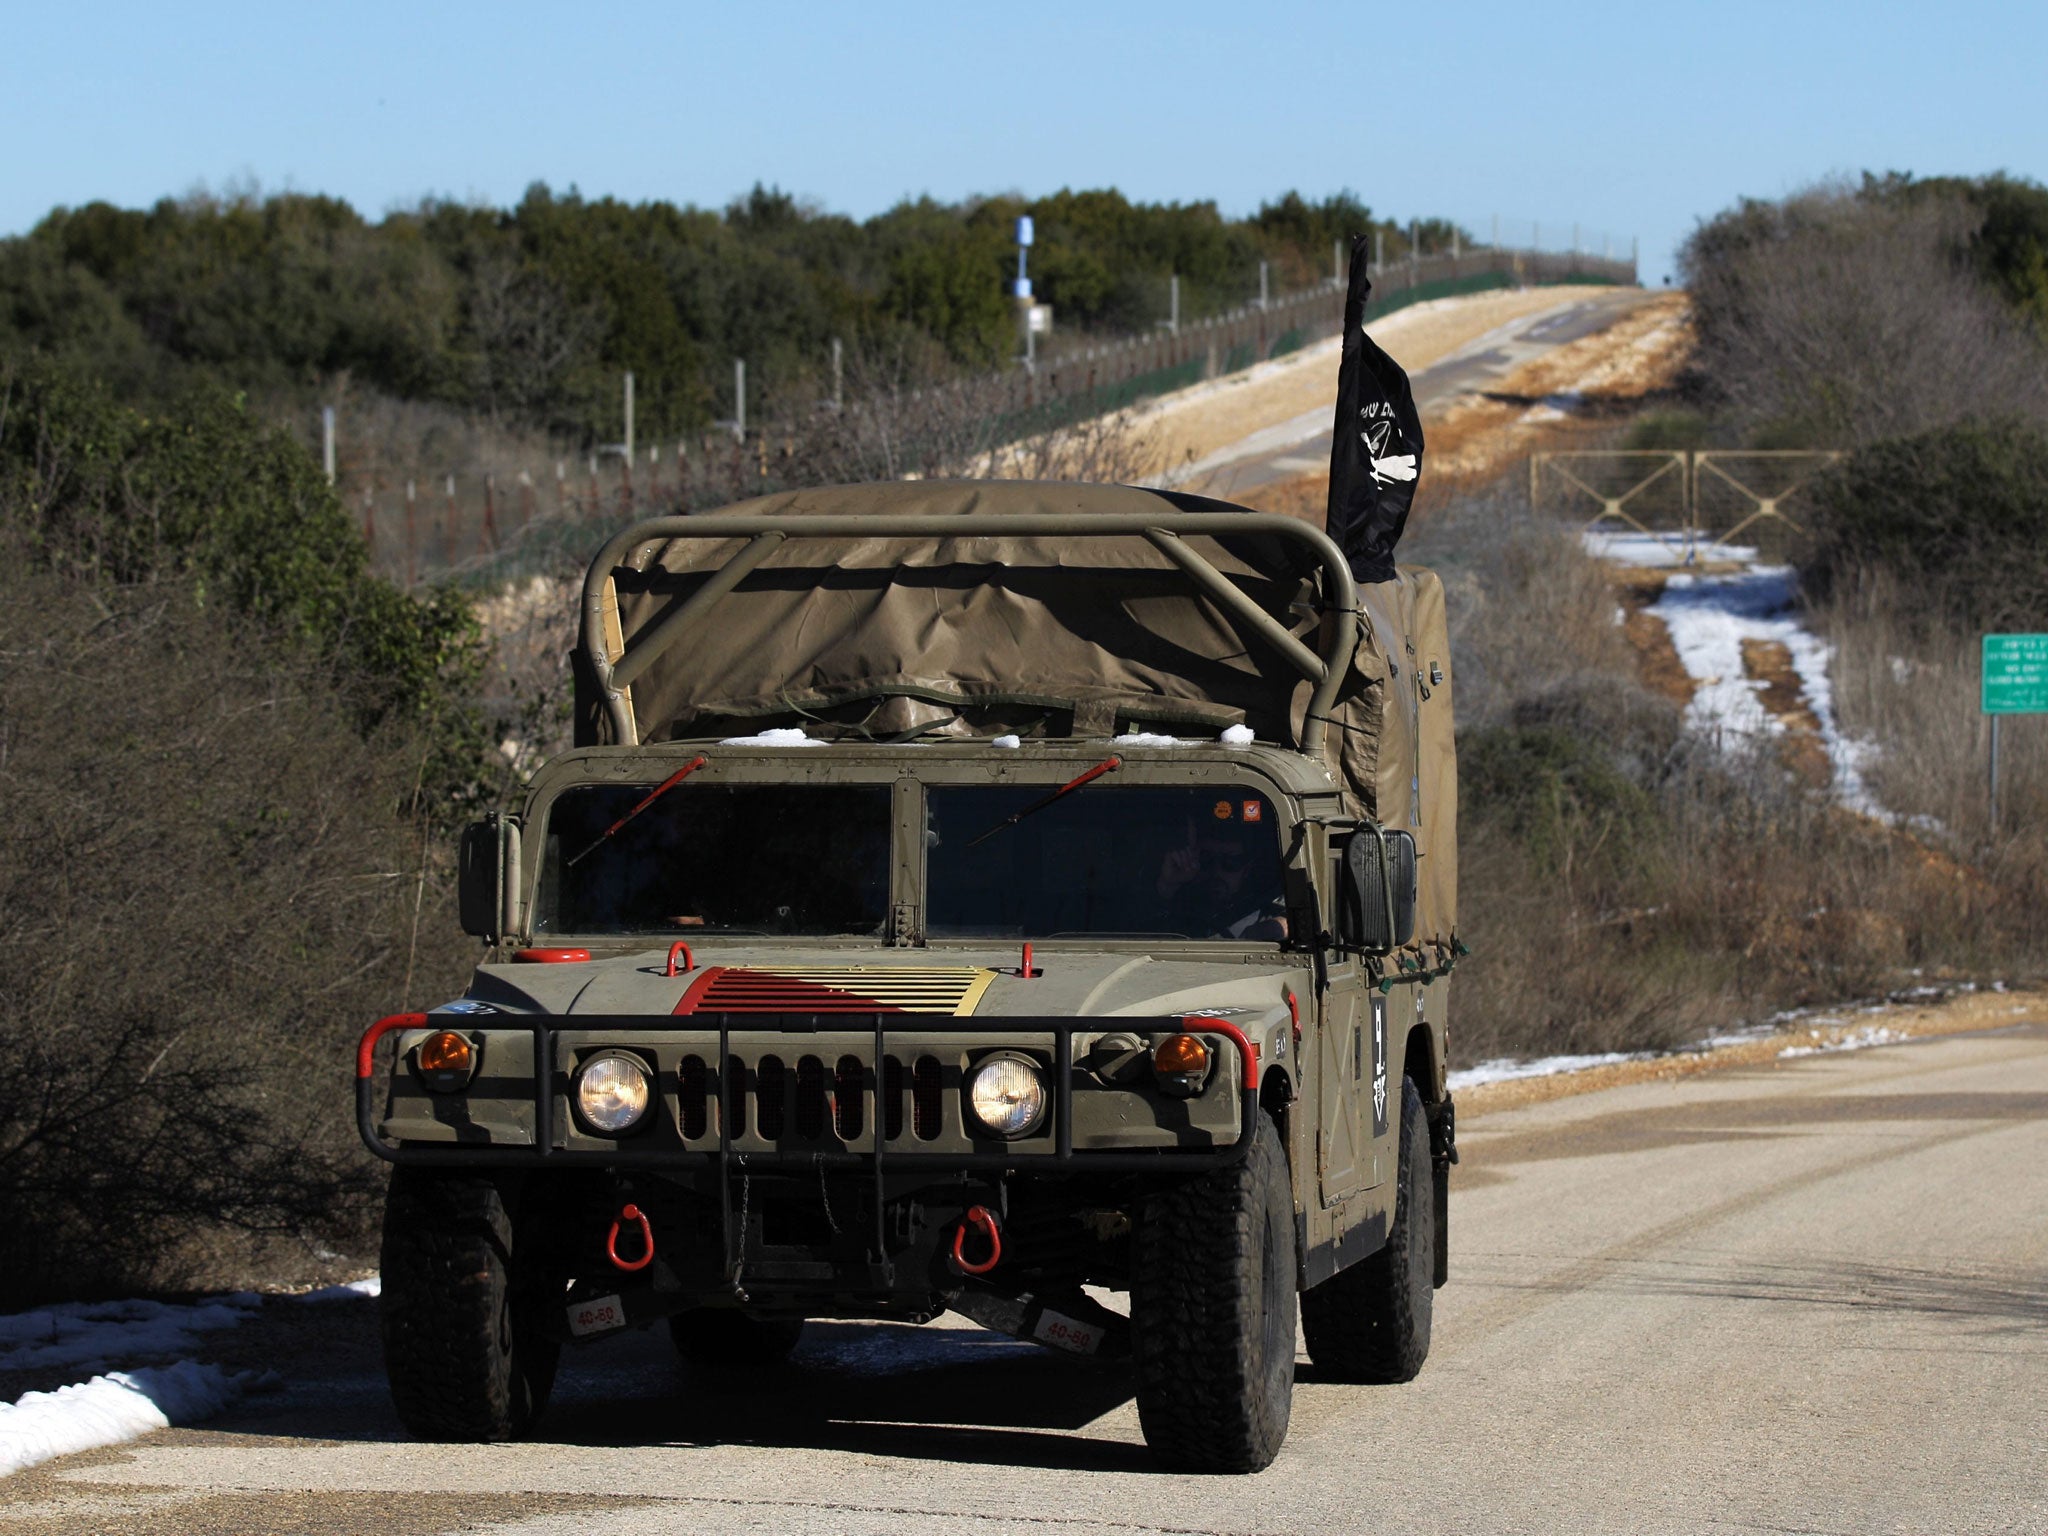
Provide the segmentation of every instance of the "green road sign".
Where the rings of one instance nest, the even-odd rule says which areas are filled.
[[[2048,713],[2048,634],[1987,634],[1982,637],[1982,711],[1989,714]]]

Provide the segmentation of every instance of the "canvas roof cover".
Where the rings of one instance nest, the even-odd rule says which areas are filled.
[[[901,697],[1026,721],[1042,715],[1046,734],[1102,735],[1132,721],[1215,730],[1243,721],[1266,740],[1296,743],[1311,685],[1269,646],[1242,631],[1143,535],[994,537],[974,532],[976,517],[1005,513],[1076,515],[1245,510],[1198,497],[1128,487],[1062,483],[968,481],[887,483],[791,492],[734,505],[695,521],[738,515],[917,516],[958,523],[958,532],[935,538],[859,537],[790,540],[774,551],[677,644],[632,683],[631,706],[641,740],[656,741],[827,714],[844,719],[848,704]],[[659,539],[638,547],[614,573],[620,639],[627,645],[737,554],[745,540]],[[1317,649],[1315,561],[1305,550],[1277,537],[1190,541],[1265,611]],[[578,739],[608,741],[611,730],[586,697]]]

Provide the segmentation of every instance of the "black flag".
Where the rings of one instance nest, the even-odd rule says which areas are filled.
[[[1395,579],[1394,553],[1416,493],[1423,456],[1423,433],[1406,373],[1364,331],[1364,317],[1371,286],[1367,274],[1369,245],[1365,236],[1353,236],[1338,393],[1334,426],[1326,531],[1346,555],[1358,582],[1377,582]]]

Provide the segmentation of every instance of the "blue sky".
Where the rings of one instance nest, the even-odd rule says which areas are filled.
[[[2048,124],[2038,74],[2048,50],[2048,8],[2037,4],[1492,4],[1376,6],[1210,0],[1096,5],[749,4],[168,6],[110,0],[89,9],[10,2],[0,50],[1,234],[25,231],[53,206],[102,199],[135,207],[203,185],[332,192],[373,214],[428,194],[505,204],[536,179],[597,195],[721,205],[759,179],[859,216],[911,195],[1115,185],[1137,199],[1214,199],[1235,214],[1290,186],[1315,195],[1349,186],[1387,216],[1449,214],[1485,236],[1492,218],[1641,239],[1645,280],[1657,283],[1694,220],[1743,194],[1775,196],[1822,176],[1871,169],[2048,176]]]

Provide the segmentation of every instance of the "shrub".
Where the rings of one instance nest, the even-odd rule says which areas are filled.
[[[1777,204],[1749,201],[1700,227],[1681,254],[1698,330],[1697,366],[1718,407],[1750,435],[1784,446],[1841,447],[1912,434],[1961,420],[2015,414],[2048,419],[2048,369],[2031,311],[2015,310],[2002,277],[1992,281],[1971,254],[1986,226],[1986,212],[1963,189],[1949,185],[1904,198],[1840,186],[1821,186]]]
[[[476,733],[460,716],[480,660],[480,639],[467,602],[451,589],[414,597],[371,575],[362,539],[304,450],[286,434],[255,419],[238,400],[202,385],[162,412],[146,414],[115,404],[104,388],[54,365],[32,362],[0,377],[0,517],[20,547],[52,568],[76,571],[119,586],[172,576],[190,577],[196,601],[254,620],[264,631],[296,642],[328,664],[347,690],[350,717],[365,730],[390,717],[441,724],[458,735]],[[439,782],[462,768],[451,757]]]
[[[115,588],[9,557],[0,569],[0,844],[0,944],[8,958],[0,1027],[0,1226],[8,1235],[0,1308],[46,1298],[248,1279],[214,1257],[235,1233],[268,1232],[340,1245],[359,1238],[375,1180],[346,1119],[344,1066],[353,1037],[372,1017],[457,987],[467,942],[457,936],[437,846],[392,808],[411,793],[435,745],[396,719],[363,738],[330,672],[269,631],[228,620],[194,580]]]
[[[1815,484],[1809,506],[1810,544],[1802,560],[1802,574],[1815,597],[1823,600],[1880,572],[1908,615],[1981,630],[2036,629],[2048,623],[2048,431],[2038,425],[2009,421],[1992,425],[1964,424],[1867,446],[1856,451]]]

